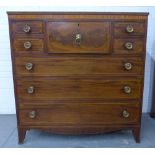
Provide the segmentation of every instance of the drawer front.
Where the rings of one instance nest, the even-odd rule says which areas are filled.
[[[63,79],[59,78],[47,79],[42,80],[42,79],[38,80],[32,77],[31,78],[23,80],[18,80],[17,83],[17,90],[18,98],[21,100],[27,100],[31,101],[36,100],[41,100],[45,101],[54,100],[68,100],[72,99],[76,100],[81,99],[139,99],[141,96],[141,80],[135,79],[130,79],[126,80],[122,79],[113,79],[113,80],[108,78],[103,80],[104,79]]]
[[[142,75],[143,71],[143,63],[141,59],[141,58],[107,58],[84,57],[69,57],[41,58],[21,57],[17,57],[15,58],[16,74],[18,76],[80,76],[109,75],[113,75],[117,76],[124,75],[130,76],[131,75]]]
[[[123,104],[108,103],[108,104],[95,103],[87,104],[71,104],[67,103],[69,104],[55,104],[46,109],[24,109],[19,111],[19,116],[21,126],[22,125],[51,125],[49,124],[56,125],[87,125],[108,124],[117,124],[138,123],[138,122],[140,118],[139,112],[140,114],[140,108],[138,104],[137,103],[133,104],[129,103]]]
[[[48,52],[51,53],[109,53],[110,49],[110,24],[107,22],[48,22],[47,25],[47,30],[48,36],[47,34],[48,46]]]
[[[120,36],[123,37],[123,36],[126,37],[138,35],[145,35],[145,25],[144,23],[128,22],[115,22],[114,25],[114,35],[120,37]]]
[[[21,53],[25,53],[23,52],[27,53],[31,53],[30,54],[34,52],[43,52],[44,48],[44,44],[43,39],[25,38],[15,38],[13,42],[13,49],[15,52],[20,54]]]
[[[18,21],[17,22],[13,22],[12,25],[12,32],[16,34],[23,34],[27,35],[36,34],[40,34],[44,33],[43,24],[43,22],[39,21],[21,21],[23,22]]]
[[[144,44],[145,46],[144,41],[143,39],[114,39],[114,43],[113,48],[114,53],[119,54],[143,54],[141,53],[145,51],[144,48]]]

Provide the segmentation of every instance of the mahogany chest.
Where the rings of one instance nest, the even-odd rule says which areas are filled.
[[[136,142],[140,142],[140,133],[144,75],[145,56],[146,48],[147,19],[148,13],[115,13],[73,12],[8,12],[10,36],[13,73],[16,104],[16,108],[18,127],[19,143],[23,143],[27,129],[39,129],[55,133],[68,134],[90,134],[120,130],[129,129],[133,132]]]

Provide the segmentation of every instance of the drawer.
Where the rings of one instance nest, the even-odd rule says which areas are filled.
[[[48,53],[102,53],[104,54],[109,53],[110,49],[110,23],[108,22],[80,22],[76,21],[78,22],[48,22],[47,25],[47,35]]]
[[[83,104],[77,103],[78,104],[73,104],[67,103],[69,104],[54,104],[48,108],[42,108],[44,109],[39,108],[29,109],[24,109],[19,111],[19,116],[20,124],[23,125],[51,125],[49,124],[56,125],[87,125],[108,124],[112,124],[110,125],[119,124],[131,124],[138,123],[140,119],[140,114],[139,116],[140,111],[140,107],[137,103],[133,104],[129,103],[121,103],[116,105],[115,103],[106,103],[108,104],[96,103]]]
[[[40,34],[44,33],[43,22],[39,21],[20,21],[22,22],[18,21],[14,21],[16,22],[13,22],[11,26],[12,30],[13,33],[18,34],[23,34],[27,35],[36,34]]]
[[[36,100],[41,101],[39,100],[46,101],[59,100],[63,101],[73,99],[73,100],[84,99],[139,99],[141,96],[141,79],[136,78],[130,79],[112,79],[108,78],[96,79],[69,79],[55,78],[37,79],[36,79],[32,77],[25,79],[17,80],[17,90],[18,98],[21,100],[29,100],[29,102]]]
[[[23,52],[27,53],[31,53],[29,54],[36,52],[43,52],[44,48],[44,43],[43,39],[39,38],[38,39],[36,38],[15,38],[13,42],[13,49],[16,53],[20,54],[21,53],[25,53]]]
[[[111,57],[113,58],[107,57],[109,58],[101,57],[62,57],[46,58],[41,58],[21,57],[16,57],[15,60],[16,75],[19,76],[89,76],[87,77],[92,76],[112,75],[116,76],[125,75],[129,76],[136,75],[142,75],[143,73],[143,62],[141,58],[117,58]]]
[[[113,50],[115,54],[141,54],[145,51],[144,46],[145,48],[144,40],[142,39],[114,39]]]
[[[114,35],[120,37],[126,37],[140,35],[145,35],[145,30],[146,32],[145,27],[145,23],[141,22],[115,22],[114,25]]]

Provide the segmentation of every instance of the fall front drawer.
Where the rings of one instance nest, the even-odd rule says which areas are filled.
[[[79,21],[71,22],[67,21],[69,22],[47,22],[47,37],[48,43],[47,41],[48,47],[48,53],[100,53],[104,54],[109,53],[110,49],[110,22],[94,22],[88,21],[90,22],[85,22]]]
[[[16,75],[19,76],[97,76],[97,75],[101,76],[106,75],[113,75],[117,76],[124,75],[124,76],[141,75],[143,74],[143,68],[141,67],[143,63],[141,58],[114,58],[108,57],[110,58],[100,57],[62,57],[58,56],[58,57],[49,58],[49,57],[42,58],[22,57],[16,57],[15,61]]]
[[[79,103],[75,104],[54,104],[48,108],[44,109],[45,108],[39,109],[41,108],[25,109],[19,111],[21,125],[73,125],[84,125],[111,124],[121,124],[136,123],[140,120],[138,115],[140,111],[138,107],[140,105],[137,103],[134,104],[130,103],[123,103],[119,104],[111,103],[104,104],[100,103],[78,104]]]
[[[125,79],[108,79],[110,78],[104,79],[61,79],[55,78],[51,79],[43,79],[45,80],[40,79],[30,78],[30,80],[26,79],[18,80],[17,83],[17,88],[18,98],[21,100],[31,100],[29,101],[38,100],[50,100],[75,99],[73,100],[80,99],[139,99],[141,92],[141,79]]]

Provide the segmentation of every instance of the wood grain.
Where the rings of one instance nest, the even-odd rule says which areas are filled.
[[[21,110],[20,113],[20,119],[21,125],[61,125],[77,125],[75,126],[82,125],[87,125],[108,124],[130,124],[137,123],[139,119],[139,109],[137,104],[131,105],[130,103],[125,105],[121,104],[93,104],[64,104],[54,105],[49,109],[29,109]],[[30,118],[29,117],[29,112],[33,110],[37,111],[36,112],[36,116],[34,119]],[[130,114],[129,118],[124,118],[122,114],[123,110],[127,110]]]
[[[27,20],[25,21],[15,21],[12,23],[12,27],[11,28],[13,33],[18,34],[24,34],[28,36],[28,35],[35,34],[40,34],[44,33],[43,24],[43,22],[41,21],[31,21]],[[25,25],[31,26],[29,27],[31,28],[29,33],[25,33],[23,30]]]
[[[46,80],[31,78],[30,80],[26,79],[18,80],[17,83],[17,89],[18,97],[21,101],[22,100],[26,99],[31,101],[34,100],[49,100],[70,99],[75,99],[73,100],[80,99],[117,99],[139,99],[140,95],[141,85],[141,80],[133,79],[128,80],[122,79],[113,80],[109,78],[105,80],[101,79],[81,79],[77,80],[71,79],[70,80],[66,79],[56,79],[50,80],[46,79]],[[130,86],[132,90],[131,94],[126,94],[124,91],[124,86]],[[31,86],[35,86],[34,87],[35,90],[33,94],[28,94],[27,92],[27,88]]]
[[[99,12],[8,12],[12,61],[16,106],[18,129],[19,143],[23,143],[27,129],[40,129],[57,133],[78,134],[85,134],[107,132],[124,129],[131,129],[137,143],[140,142],[140,135],[141,117],[143,90],[146,46],[147,24],[148,13],[133,13],[121,12],[117,13],[113,12],[109,13]],[[134,45],[132,50],[127,50],[124,46],[125,42],[130,42]],[[132,25],[135,30],[131,33],[127,33],[125,29],[127,25]],[[31,49],[25,49],[23,45],[25,41],[30,41],[32,45]],[[23,27],[28,23],[32,30],[28,33],[23,32]],[[125,62],[132,63],[132,69],[127,71],[124,67]],[[30,119],[28,113],[35,110],[37,116],[33,119]],[[125,85],[131,87],[131,93],[126,94],[123,89]],[[33,63],[33,69],[28,71],[25,67],[26,63]],[[28,95],[27,88],[34,85],[34,93]],[[80,43],[75,42],[75,38],[77,34],[81,35]],[[129,117],[124,118],[122,113],[126,109],[129,113]]]
[[[51,76],[73,76],[78,77],[83,76],[87,76],[91,77],[96,76],[102,76],[106,75],[106,76],[110,75],[119,76],[131,76],[140,75],[140,77],[143,73],[142,65],[143,63],[141,58],[115,58],[108,57],[104,58],[96,57],[88,57],[90,56],[84,57],[72,57],[68,58],[67,56],[65,57],[49,57],[42,58],[22,57],[16,57],[15,61],[16,75],[20,77],[23,76],[44,76],[42,77]],[[132,69],[130,70],[126,70],[124,66],[125,64],[126,63],[131,63],[132,65]],[[33,68],[31,70],[27,70],[25,66],[28,62],[33,64]]]
[[[49,22],[47,23],[48,37],[48,52],[51,53],[109,53],[110,43],[110,23],[106,22]],[[76,41],[76,34],[80,34],[81,36],[80,43],[79,45]]]

